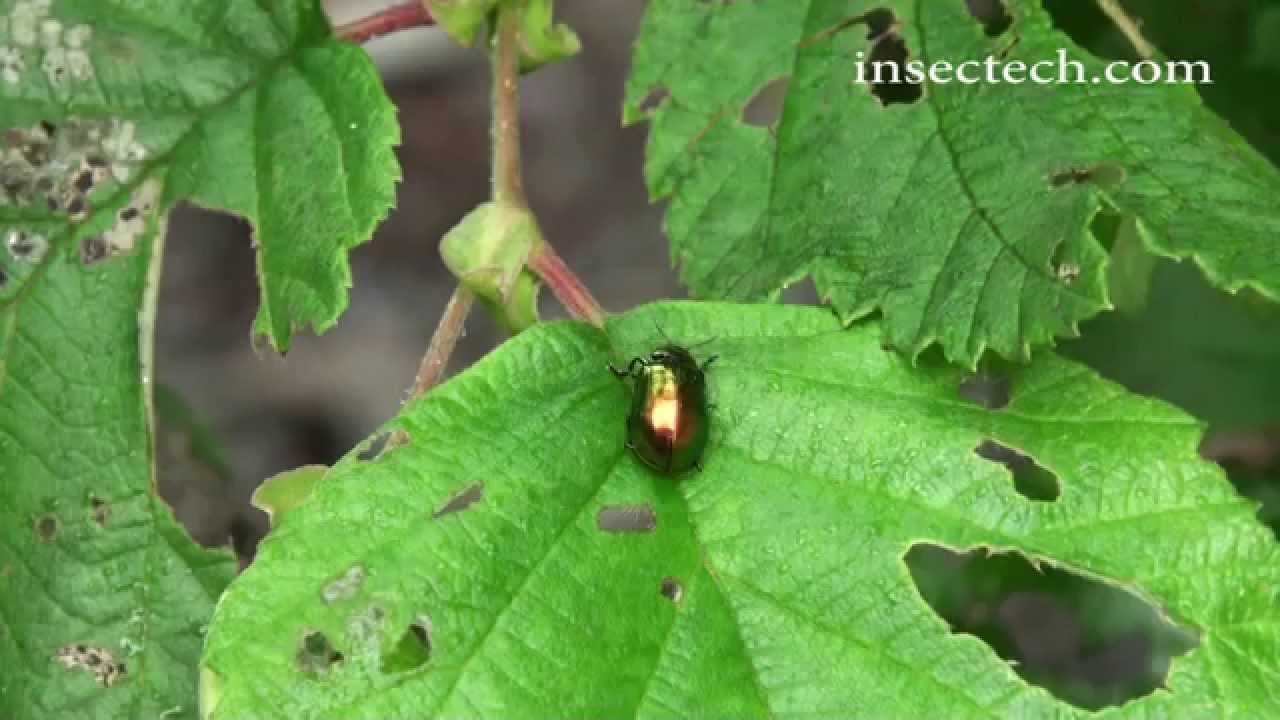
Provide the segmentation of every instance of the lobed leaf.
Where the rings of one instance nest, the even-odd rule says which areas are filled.
[[[1152,252],[1196,261],[1216,286],[1232,291],[1248,286],[1280,300],[1280,204],[1280,174],[1204,105],[1191,85],[929,83],[924,88],[873,87],[869,70],[859,79],[857,59],[949,62],[1033,63],[1046,60],[1082,63],[1086,78],[1101,77],[1105,65],[1055,29],[1040,0],[1006,0],[1009,27],[979,24],[962,0],[764,0],[728,3],[657,0],[649,5],[629,80],[624,115],[628,121],[651,119],[646,171],[651,197],[670,199],[665,225],[683,280],[697,295],[725,299],[763,299],[807,274],[847,321],[882,310],[887,341],[914,356],[936,341],[950,360],[971,366],[988,346],[1005,357],[1027,357],[1031,345],[1075,334],[1078,322],[1110,307],[1106,291],[1106,252],[1089,231],[1094,215],[1105,205],[1133,218]],[[765,127],[749,116],[786,79],[778,119]]]
[[[407,408],[386,429],[407,432],[409,442],[376,455],[358,450],[331,469],[264,542],[255,563],[230,588],[218,609],[202,663],[205,718],[279,717],[923,717],[946,707],[948,717],[1082,717],[1087,714],[1022,681],[989,647],[969,636],[953,635],[920,597],[903,558],[918,543],[1011,550],[1128,589],[1199,633],[1199,648],[1175,660],[1166,686],[1113,712],[1122,717],[1269,716],[1280,710],[1270,685],[1280,668],[1280,550],[1218,469],[1198,458],[1199,424],[1169,406],[1129,394],[1081,367],[1048,354],[1015,372],[1008,407],[990,411],[959,399],[960,372],[947,368],[917,368],[881,346],[877,324],[845,328],[826,311],[790,307],[671,304],[646,307],[610,321],[606,333],[572,322],[536,326]],[[623,447],[629,389],[605,368],[665,342],[662,334],[720,359],[707,371],[714,416],[704,469],[675,482],[651,471]],[[1060,498],[1040,503],[1019,495],[1007,468],[974,452],[986,440],[1019,450],[1061,479]]]

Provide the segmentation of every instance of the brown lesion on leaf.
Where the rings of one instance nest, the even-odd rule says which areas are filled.
[[[101,687],[109,688],[127,673],[127,665],[122,661],[118,661],[111,652],[104,648],[80,644],[63,646],[55,654],[55,660],[69,671],[85,671],[92,675]]]
[[[106,527],[111,515],[111,505],[104,500],[95,495],[90,497],[90,504],[91,514],[94,521],[99,527]]]
[[[35,520],[34,527],[37,538],[43,543],[49,544],[55,541],[60,530],[60,522],[56,516],[52,514],[46,514],[39,517]]]

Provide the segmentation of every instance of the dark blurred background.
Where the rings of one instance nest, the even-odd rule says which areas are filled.
[[[161,404],[161,489],[199,541],[220,545],[230,536],[246,560],[266,528],[266,518],[247,503],[254,488],[269,475],[305,464],[334,462],[397,411],[454,283],[435,249],[445,232],[488,195],[488,75],[483,52],[458,49],[438,29],[423,28],[376,40],[366,47],[382,69],[402,123],[404,140],[398,155],[405,171],[397,208],[369,243],[354,250],[351,307],[336,329],[322,337],[299,337],[286,359],[252,349],[249,334],[258,299],[248,227],[238,219],[184,208],[171,221],[157,342],[158,379],[173,392]],[[647,301],[682,296],[661,231],[661,208],[649,205],[642,175],[645,127],[620,127],[623,84],[644,4],[641,0],[558,0],[557,13],[584,41],[581,56],[534,72],[522,85],[526,186],[547,237],[608,310],[623,310]],[[1225,466],[1243,492],[1266,502],[1262,514],[1274,526],[1280,514],[1280,310],[1246,293],[1231,297],[1210,288],[1189,264],[1140,259],[1136,267],[1152,264],[1148,292],[1082,327],[1083,338],[1062,343],[1061,350],[1138,392],[1168,399],[1209,423],[1204,452]],[[1171,656],[1194,645],[1194,633],[1165,627],[1150,607],[1133,597],[1065,573],[1036,571],[1017,556],[982,557],[922,549],[908,558],[921,591],[954,629],[983,636],[1027,678],[1086,708],[1119,702],[1157,687]],[[1280,156],[1280,0],[1124,0],[1150,40],[1172,57],[1211,62],[1215,84],[1201,88],[1204,100],[1275,163]],[[1131,47],[1090,0],[1044,0],[1062,30],[1101,56],[1131,59]],[[503,340],[497,328],[477,311],[453,358],[453,369],[467,366]],[[391,0],[327,0],[335,23],[369,14]],[[565,316],[553,299],[543,298],[543,317]]]

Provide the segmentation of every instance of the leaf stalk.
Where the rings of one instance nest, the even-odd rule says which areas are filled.
[[[356,44],[362,44],[377,37],[409,28],[434,25],[435,21],[422,0],[412,0],[385,8],[370,16],[335,27],[334,33],[339,39]]]

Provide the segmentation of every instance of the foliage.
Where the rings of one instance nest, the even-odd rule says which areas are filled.
[[[650,306],[614,319],[603,333],[575,324],[549,324],[525,333],[406,410],[385,429],[406,431],[409,443],[366,461],[353,454],[336,465],[275,531],[220,605],[204,661],[214,703],[210,717],[690,716],[843,716],[860,707],[896,717],[921,717],[943,707],[953,716],[1073,715],[1077,711],[1022,681],[981,642],[949,632],[918,596],[902,558],[918,542],[1011,549],[1135,592],[1201,633],[1199,649],[1176,661],[1166,689],[1124,706],[1124,716],[1144,717],[1215,706],[1230,715],[1267,716],[1278,709],[1266,679],[1276,673],[1278,547],[1218,470],[1196,457],[1200,425],[1168,406],[1128,394],[1078,366],[1047,355],[1013,376],[1013,402],[996,412],[964,403],[956,393],[963,373],[942,367],[917,368],[881,347],[874,323],[848,329],[822,310],[704,304]],[[664,342],[658,328],[680,343],[710,340],[700,352],[720,356],[711,370],[713,437],[703,471],[674,484],[648,470],[622,446],[628,391],[605,367]],[[1063,496],[1050,504],[1018,495],[1007,470],[973,452],[986,439],[1028,452],[1059,477]],[[381,659],[418,618],[429,618],[429,661],[388,672]],[[657,518],[650,532],[610,533],[599,525],[602,510],[645,505]],[[318,633],[337,653],[321,670],[300,660],[299,652]],[[471,505],[443,513],[468,491]]]

